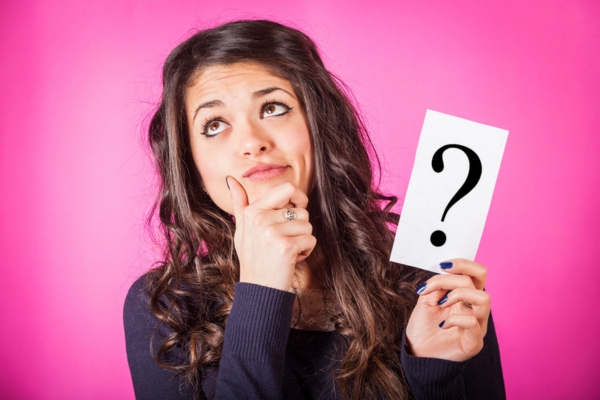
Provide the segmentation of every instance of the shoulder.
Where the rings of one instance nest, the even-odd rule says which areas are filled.
[[[148,272],[137,279],[130,287],[124,302],[123,317],[124,326],[126,334],[130,333],[134,330],[138,330],[142,328],[148,328],[150,323],[152,320],[156,321],[151,311],[150,307],[148,279]]]
[[[173,336],[174,332],[172,328],[167,322],[175,319],[179,320],[181,316],[173,313],[171,303],[162,295],[159,301],[161,310],[153,310],[150,300],[151,296],[152,270],[137,279],[131,286],[128,292],[124,303],[123,314],[123,321],[127,350],[148,352],[148,348],[153,348],[154,354],[167,340]],[[169,360],[173,357],[178,360],[185,359],[185,355],[178,350],[171,351],[169,355],[164,357]]]
[[[123,312],[123,320],[127,351],[130,358],[133,354],[148,353],[152,347],[154,356],[165,340],[174,333],[166,323],[162,322],[152,310],[150,304],[150,300],[149,273],[146,273],[135,281],[130,288],[125,300]],[[166,358],[174,357],[179,360],[184,356],[175,351]]]
[[[135,280],[130,287],[127,294],[125,302],[125,306],[138,302],[142,298],[148,296],[149,290],[148,280],[149,278],[149,273],[147,272]]]
[[[141,309],[149,309],[149,297],[148,272],[137,279],[130,287],[126,296],[124,306],[124,316],[128,316],[139,311]]]

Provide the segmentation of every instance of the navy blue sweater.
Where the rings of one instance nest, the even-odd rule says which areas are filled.
[[[219,366],[201,368],[201,399],[339,399],[339,392],[334,383],[333,374],[335,369],[336,349],[343,337],[336,332],[304,331],[290,328],[295,294],[253,284],[236,283],[233,306],[226,325],[222,356]],[[414,399],[505,399],[505,393],[497,340],[491,317],[483,349],[477,356],[465,362],[455,362],[438,359],[414,357],[407,353],[404,337],[400,360]],[[133,283],[125,301],[124,316],[127,355],[137,399],[194,399],[194,389],[185,386],[173,372],[159,368],[150,351],[150,341],[158,321],[150,311],[145,276]],[[157,332],[153,340],[155,352],[170,332],[163,324]],[[183,350],[179,349],[168,354],[172,361],[181,362],[186,356]]]

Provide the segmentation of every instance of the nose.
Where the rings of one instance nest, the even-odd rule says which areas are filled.
[[[256,123],[249,120],[244,126],[239,126],[239,153],[246,157],[255,157],[267,152],[273,147],[273,144],[270,135]]]

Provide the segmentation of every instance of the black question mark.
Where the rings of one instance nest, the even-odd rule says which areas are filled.
[[[447,205],[441,220],[443,222],[449,209],[461,199],[467,195],[478,183],[482,172],[482,165],[479,157],[474,151],[467,147],[457,144],[448,144],[438,149],[434,154],[432,160],[432,167],[435,172],[440,173],[444,168],[443,158],[442,156],[445,151],[450,148],[456,148],[462,151],[467,155],[469,162],[469,172],[464,183]],[[431,243],[437,247],[443,246],[446,241],[446,236],[444,232],[438,230],[433,232],[430,238]]]

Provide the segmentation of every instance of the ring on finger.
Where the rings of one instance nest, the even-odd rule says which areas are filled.
[[[296,212],[291,209],[287,209],[286,214],[285,212],[285,216],[287,220],[288,221],[292,221],[296,219]]]
[[[472,304],[467,302],[463,302],[463,304],[464,306],[472,309],[473,308]]]

